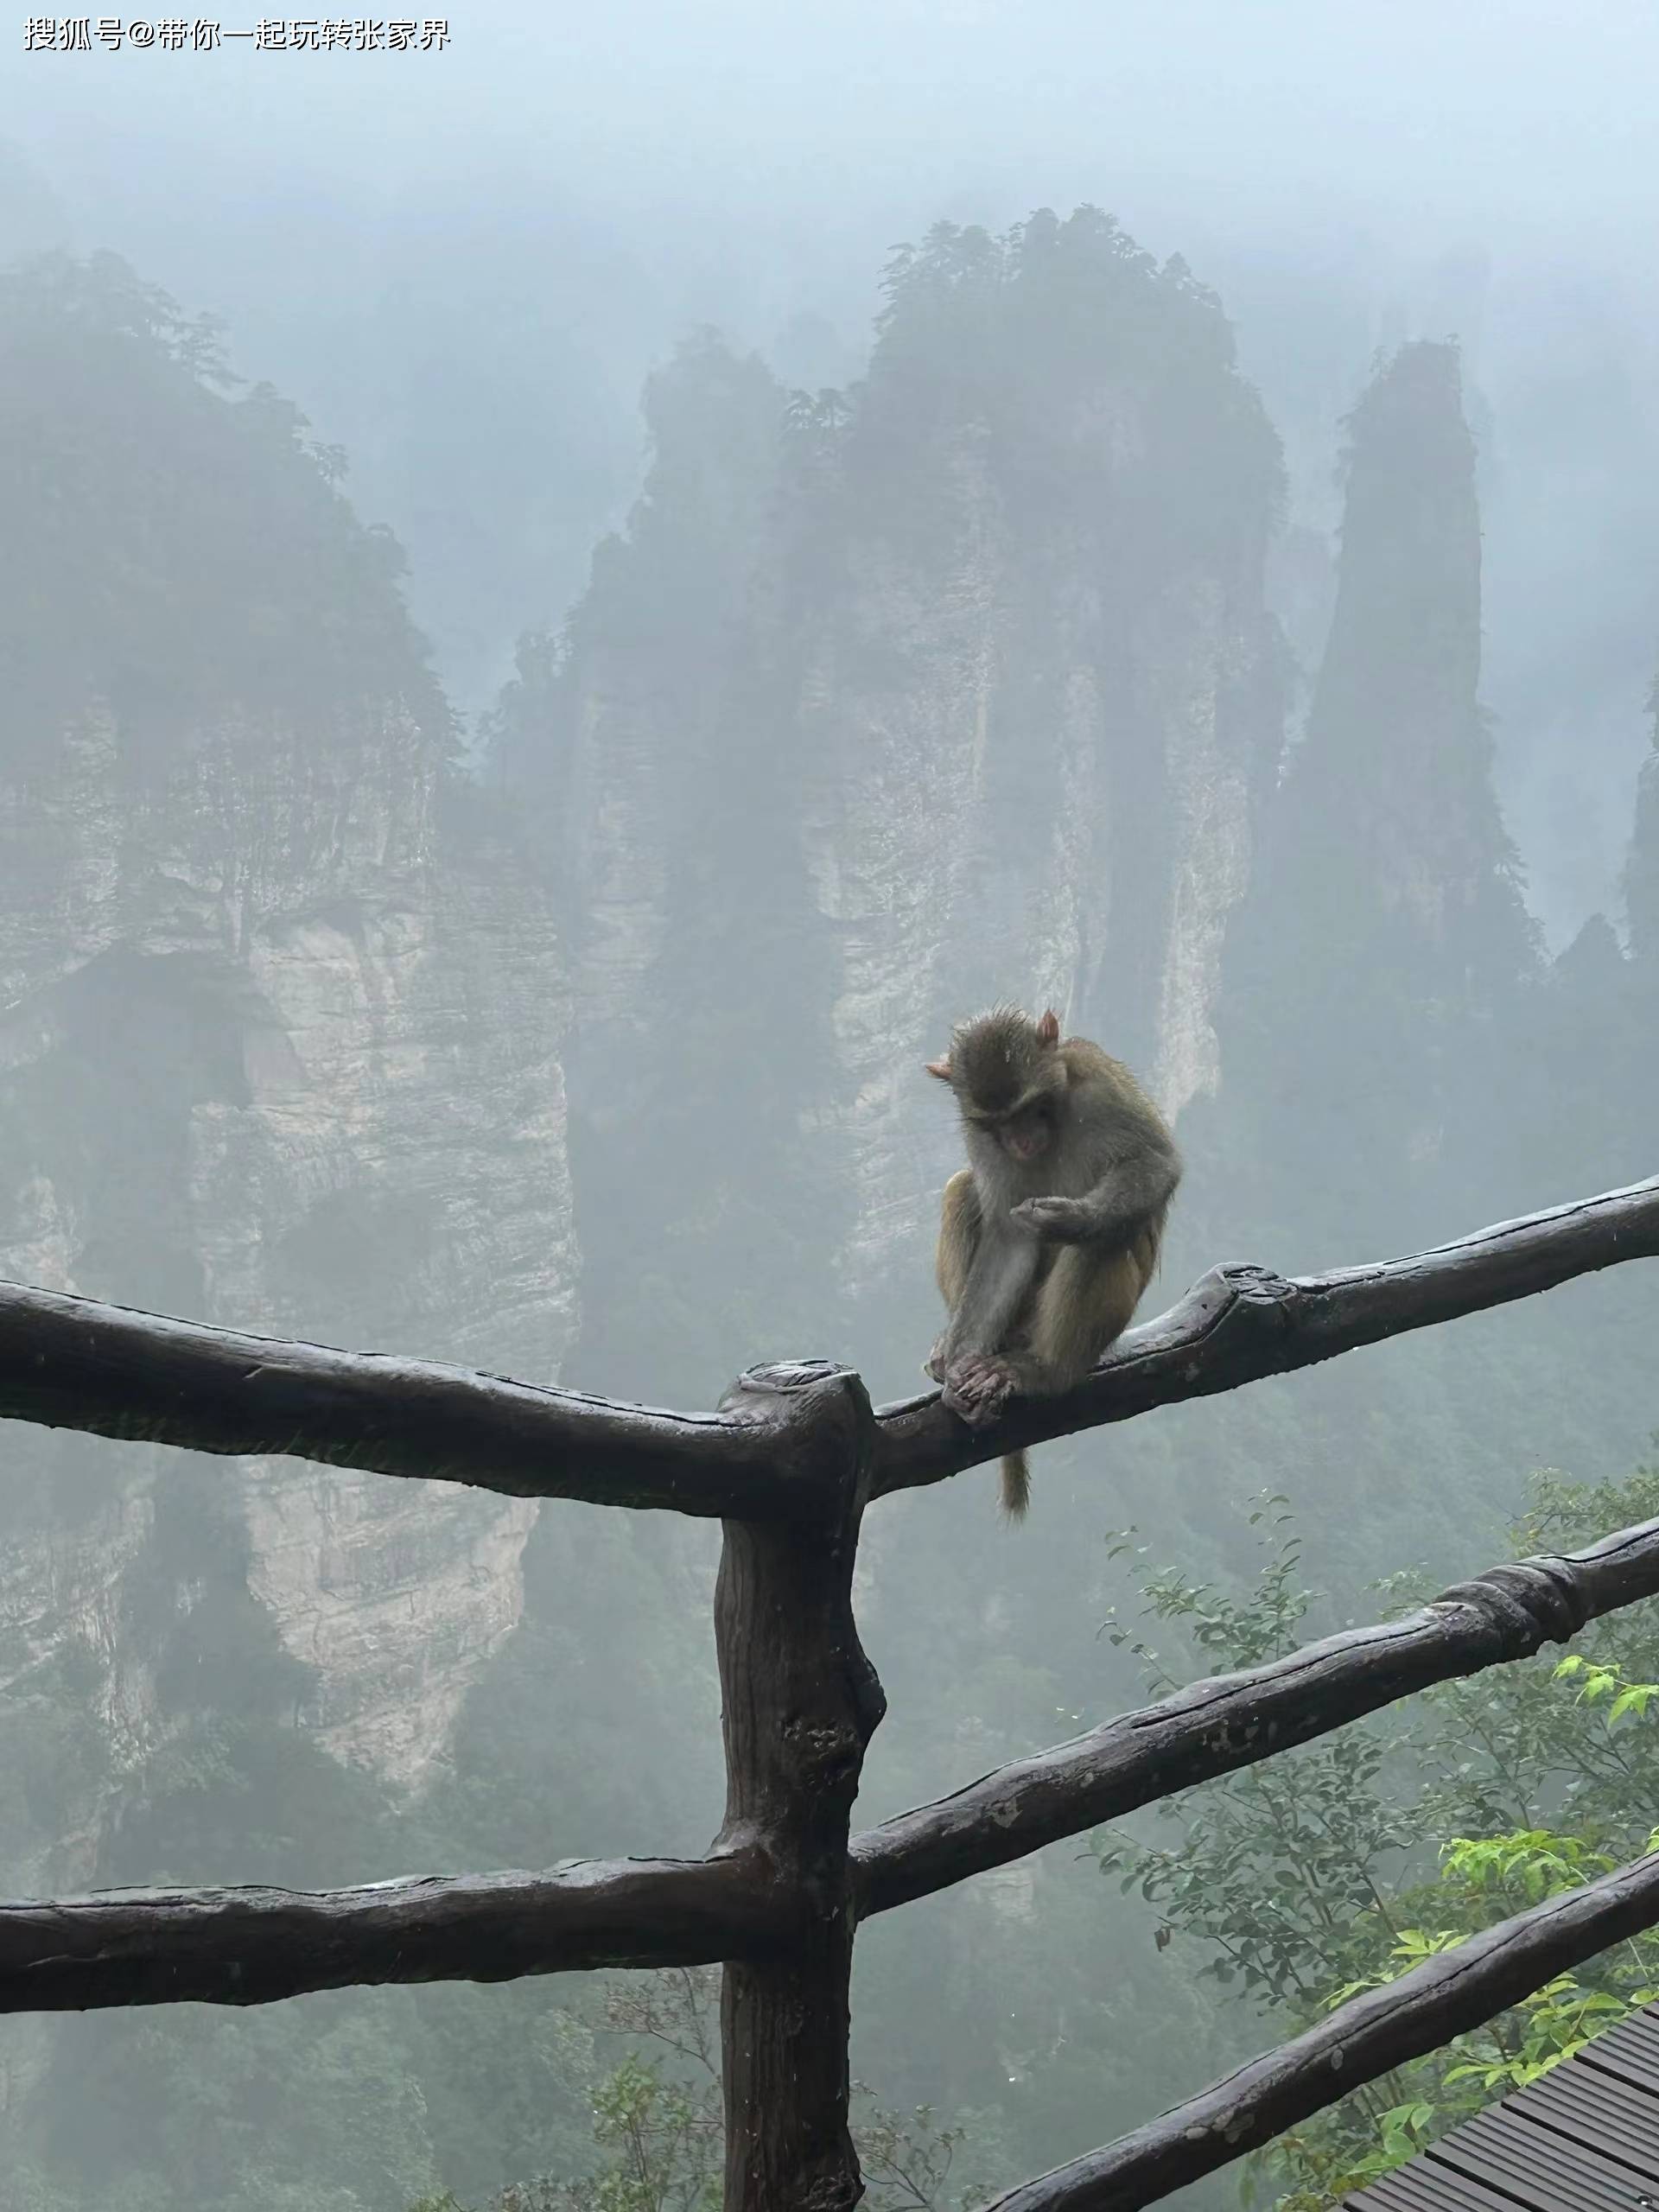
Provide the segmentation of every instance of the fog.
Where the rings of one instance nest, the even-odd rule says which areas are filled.
[[[248,1883],[297,1889],[709,1851],[727,1800],[712,1605],[725,1501],[699,1490],[727,1440],[698,1422],[683,1492],[560,1441],[524,1476],[472,1462],[422,1395],[353,1421],[326,1390],[279,1421],[282,1354],[216,1366],[213,1427],[179,1377],[130,1385],[83,1299],[265,1336],[428,1360],[588,1395],[556,1418],[595,1433],[594,1395],[704,1416],[760,1362],[844,1360],[878,1405],[916,1394],[941,1324],[933,1241],[965,1129],[937,1069],[964,1015],[1011,1000],[1122,1060],[1167,1119],[1185,1165],[1141,1319],[1204,1286],[1159,1368],[1171,1395],[1039,1445],[1028,1521],[1002,1524],[991,1465],[880,1491],[858,1525],[852,1610],[888,1705],[859,1772],[858,1830],[1122,1715],[1143,1745],[1142,1705],[1461,1587],[1445,1647],[1484,1668],[1180,1792],[1159,1759],[1123,1822],[1002,1856],[1007,1782],[973,1875],[860,1927],[852,1986],[852,2126],[874,2212],[961,2212],[1120,2136],[1427,1957],[1647,1849],[1659,1784],[1659,1635],[1642,1583],[1659,1522],[1659,320],[1651,7],[992,0],[512,6],[454,17],[425,52],[30,51],[20,16],[0,78],[0,1896]],[[429,1891],[362,1955],[348,1899],[324,1942],[205,1937],[184,2003],[166,1936],[148,1980],[37,1906],[1,1922],[0,2212],[712,2212],[722,2152],[715,1976],[527,1975],[509,1923],[492,1984],[354,1985],[337,1961],[420,1971]],[[1659,1987],[1659,1931],[1640,1929],[1449,2050],[1427,2051],[1172,2203],[1322,2212]],[[1625,1531],[1563,1675],[1514,1598],[1467,1595],[1491,1560],[1565,1554]],[[1103,1169],[1048,1185],[1114,1264],[1157,1243],[1100,1128]],[[838,1777],[868,1706],[775,1729]],[[1374,1264],[1560,1208],[1473,1262]],[[953,1395],[884,1432],[963,1447]],[[1424,1284],[1475,1280],[1463,1318],[1424,1326]],[[1385,1321],[1336,1358],[1331,1319],[1370,1299]],[[761,1609],[770,1635],[842,1620],[816,1601]],[[1255,1711],[1206,1732],[1205,1759],[1264,1740]],[[1033,1141],[1077,1125],[1053,1090]]]
[[[513,9],[492,0],[429,54],[14,54],[0,122],[33,170],[0,226],[117,251],[188,305],[226,318],[236,359],[276,382],[352,454],[356,500],[396,529],[412,555],[414,603],[463,709],[488,703],[522,627],[557,620],[581,588],[592,540],[624,514],[639,480],[638,387],[686,329],[708,322],[768,354],[788,381],[839,383],[861,365],[885,252],[941,219],[1001,229],[1036,205],[1100,204],[1155,254],[1179,253],[1219,292],[1291,454],[1294,509],[1328,524],[1334,430],[1378,346],[1457,334],[1486,416],[1487,664],[1505,804],[1554,942],[1616,896],[1642,725],[1658,550],[1640,488],[1655,463],[1656,302],[1647,266],[1659,189],[1640,90],[1659,62],[1659,24],[1642,5],[1304,5],[873,3],[804,11],[772,4]],[[542,440],[560,483],[526,518],[501,480],[505,404],[517,437]],[[443,490],[420,462],[425,442],[444,455]],[[418,441],[403,419],[411,391],[424,403]]]

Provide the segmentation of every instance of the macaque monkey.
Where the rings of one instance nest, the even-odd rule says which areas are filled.
[[[1168,1206],[1180,1179],[1181,1163],[1168,1127],[1128,1069],[1085,1039],[1060,1039],[1058,1017],[1050,1010],[1036,1021],[1018,1008],[1000,1007],[956,1028],[947,1059],[927,1063],[927,1072],[951,1085],[960,1111],[970,1166],[953,1175],[945,1187],[935,1268],[950,1318],[925,1370],[943,1386],[943,1402],[975,1429],[996,1421],[1011,1395],[1058,1395],[1077,1385],[1126,1327],[1156,1266]],[[1001,1459],[1001,1503],[1009,1518],[1022,1518],[1029,1503],[1029,1474],[1023,1450]]]

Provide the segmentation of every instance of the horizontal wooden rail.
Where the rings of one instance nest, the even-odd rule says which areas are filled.
[[[1204,1680],[1071,1740],[992,1771],[948,1797],[905,1813],[853,1839],[856,1896],[861,1916],[889,1910],[1158,1800],[1317,1738],[1432,1684],[1531,1656],[1545,1641],[1564,1642],[1588,1620],[1659,1592],[1659,1519],[1624,1529],[1575,1554],[1496,1567],[1399,1621],[1346,1630],[1248,1672]]]
[[[1242,1265],[1213,1269],[1169,1312],[1127,1333],[1084,1383],[1063,1397],[1016,1400],[996,1426],[971,1433],[931,1393],[879,1409],[874,1496],[936,1482],[1003,1453],[1325,1361],[1340,1354],[1548,1290],[1579,1276],[1634,1258],[1659,1256],[1659,1177],[1633,1186],[1493,1226],[1432,1250],[1320,1276],[1286,1279],[1259,1267]]]
[[[354,1352],[219,1329],[56,1293],[0,1281],[0,1416],[221,1455],[283,1454],[384,1474],[450,1481],[521,1497],[568,1497],[625,1507],[659,1507],[699,1516],[782,1517],[792,1503],[772,1443],[743,1419],[662,1412],[492,1376],[442,1363]]]
[[[983,2212],[1134,2212],[1217,2171],[1367,2083],[1478,2026],[1615,1943],[1659,1923],[1659,1853],[1515,1916],[1344,2005],[1306,2033],[1253,2061],[1145,2126],[997,2197]]]
[[[228,1331],[16,1284],[0,1283],[0,1417],[226,1455],[283,1454],[386,1474],[453,1481],[517,1496],[573,1497],[613,1505],[761,1521],[812,1519],[822,1512],[827,1481],[779,1446],[772,1414],[756,1421],[740,1402],[709,1415],[664,1412],[512,1381],[437,1363],[343,1351]],[[1435,1250],[1322,1276],[1288,1280],[1246,1265],[1212,1271],[1168,1313],[1128,1333],[1085,1384],[1062,1398],[1016,1402],[995,1427],[972,1433],[931,1394],[882,1409],[877,1416],[873,1497],[941,1480],[1002,1452],[1323,1361],[1365,1344],[1531,1294],[1622,1261],[1659,1255],[1659,1179],[1494,1227]]]
[[[250,2005],[346,1986],[461,1980],[482,1982],[613,1967],[664,1967],[764,1955],[792,1929],[794,1904],[752,1853],[705,1859],[574,1862],[545,1872],[399,1880],[315,1894],[264,1887],[108,1891],[74,1900],[0,1904],[0,2012],[61,2011],[183,2002]]]
[[[397,1882],[313,1894],[264,1889],[135,1890],[63,1902],[0,1904],[0,2012],[179,2001],[257,2003],[355,1982],[495,1978],[619,1965],[661,1966],[766,1955],[792,1910],[774,1868],[752,1851],[696,1861],[583,1862],[551,1872]],[[1304,1743],[1434,1682],[1527,1656],[1547,1640],[1564,1641],[1586,1621],[1659,1592],[1659,1519],[1622,1530],[1578,1553],[1495,1567],[1399,1622],[1343,1632],[1250,1672],[1205,1680],[1079,1738],[996,1770],[945,1799],[902,1815],[852,1840],[853,1896],[861,1919],[940,1890],[1150,1802]]]

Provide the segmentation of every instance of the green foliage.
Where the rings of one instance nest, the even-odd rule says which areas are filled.
[[[1573,1653],[1494,1669],[1427,1691],[1407,1713],[1364,1720],[1158,1808],[1174,1840],[1104,1834],[1091,1847],[1100,1867],[1154,1905],[1160,1948],[1195,1939],[1205,1954],[1197,1971],[1274,2015],[1278,2032],[1294,2032],[1480,1930],[1659,1846],[1645,1814],[1659,1799],[1659,1737],[1647,1716],[1659,1688],[1659,1627],[1650,1606],[1633,1606],[1589,1626]],[[1253,2163],[1252,2192],[1278,2189],[1280,2212],[1320,2212],[1495,2098],[1527,2085],[1631,2008],[1659,1998],[1659,1933],[1626,1941],[1432,2056],[1406,2067],[1283,2138]],[[1236,1600],[1158,1568],[1118,1539],[1148,1617],[1179,1625],[1206,1662],[1250,1668],[1295,1649],[1321,1600],[1300,1576],[1300,1542],[1282,1497],[1268,1497],[1249,1516],[1265,1555],[1250,1596]],[[1575,1484],[1551,1473],[1535,1478],[1526,1515],[1512,1533],[1517,1554],[1570,1548],[1659,1511],[1659,1470],[1645,1469],[1623,1484]],[[1155,1686],[1170,1687],[1172,1671],[1113,1618],[1108,1632],[1135,1650]],[[1382,1586],[1396,1602],[1421,1599],[1414,1576],[1397,1573]]]
[[[1202,1792],[1203,1813],[1169,1846],[1115,1836],[1096,1844],[1100,1866],[1159,1909],[1163,1941],[1178,1932],[1199,1936],[1213,1952],[1198,1969],[1203,1977],[1262,2002],[1290,2007],[1303,2021],[1316,2015],[1332,1975],[1359,1972],[1372,1941],[1366,1915],[1382,1909],[1381,1869],[1421,1840],[1420,1827],[1398,1792],[1404,1778],[1382,1732],[1361,1726],[1252,1767]],[[1251,1598],[1236,1601],[1173,1572],[1133,1568],[1149,1617],[1181,1624],[1205,1662],[1232,1669],[1259,1665],[1294,1649],[1318,1594],[1300,1581],[1300,1544],[1282,1497],[1267,1496],[1249,1516],[1268,1554]],[[1151,1648],[1117,1624],[1115,1615],[1107,1624],[1112,1639],[1129,1641],[1160,1694],[1176,1684]],[[1129,1546],[1120,1537],[1109,1554],[1122,1559]]]

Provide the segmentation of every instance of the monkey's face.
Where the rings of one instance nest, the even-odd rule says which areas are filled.
[[[1045,1158],[1059,1141],[1067,1076],[1058,1045],[1060,1024],[1052,1011],[1036,1022],[1015,1007],[1003,1007],[957,1027],[948,1058],[926,1064],[929,1074],[952,1085],[973,1147],[988,1143],[1015,1165],[1024,1168]]]
[[[1051,1147],[1055,1133],[1052,1109],[1045,1102],[1026,1107],[991,1124],[999,1144],[1011,1159],[1022,1165],[1027,1165],[1043,1157]]]

